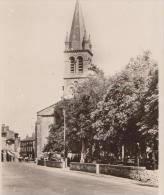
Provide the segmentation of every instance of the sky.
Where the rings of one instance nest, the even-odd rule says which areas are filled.
[[[70,31],[75,4],[75,0],[0,0],[0,37],[0,88],[1,86],[0,95],[1,99],[0,106],[0,124],[4,124],[9,125],[11,129],[19,133],[22,138],[34,132],[37,111],[49,106],[61,99],[62,93],[64,62],[64,44],[66,33]],[[112,75],[125,67],[131,57],[135,57],[146,50],[150,50],[154,59],[161,65],[161,55],[163,51],[163,19],[162,15],[163,1],[153,0],[80,0],[81,5],[87,31],[91,36],[94,56],[93,60],[94,64],[98,65],[107,75]]]

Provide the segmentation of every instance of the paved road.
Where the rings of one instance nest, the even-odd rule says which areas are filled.
[[[2,163],[2,194],[5,195],[66,195],[125,195],[158,195],[158,189],[153,187],[142,186],[131,180],[111,176],[107,177],[100,177],[87,174],[69,171],[64,171],[60,169],[38,166],[32,163],[17,163],[10,162],[6,163]]]

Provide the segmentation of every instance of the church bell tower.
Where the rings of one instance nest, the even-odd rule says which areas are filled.
[[[67,33],[65,43],[65,52],[64,50],[65,57],[64,78],[64,97],[67,98],[72,97],[74,91],[76,86],[83,80],[87,78],[89,75],[89,67],[91,66],[93,53],[92,52],[92,45],[90,39],[90,35],[88,36],[85,25],[84,20],[79,2],[78,0],[76,2],[74,14],[73,18],[72,23],[70,34]]]

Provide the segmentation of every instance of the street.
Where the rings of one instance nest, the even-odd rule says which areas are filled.
[[[117,195],[158,195],[158,188],[140,185],[136,182],[128,179],[113,177],[114,176],[104,177],[99,177],[95,175],[63,170],[59,169],[39,166],[33,163],[17,162],[6,162],[2,164],[2,195],[37,195],[35,194],[43,195],[102,195],[108,195],[106,194]]]

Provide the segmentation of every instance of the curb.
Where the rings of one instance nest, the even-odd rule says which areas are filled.
[[[99,174],[86,172],[71,170],[64,170],[62,171],[69,172],[73,172],[78,173],[84,175],[88,175],[97,177],[108,178],[114,177],[118,179],[134,183],[135,184],[137,184],[143,186],[158,188],[160,186],[156,185],[155,185],[147,183],[137,180],[135,180],[128,178],[121,177],[112,175]]]
[[[139,185],[144,187],[144,186],[156,188],[160,187],[157,185],[155,185],[144,182],[138,180],[134,180],[129,178],[120,177],[111,175],[100,174],[85,172],[73,170],[71,170],[67,168],[60,168],[50,167],[38,165],[36,163],[32,164],[34,163],[29,163],[29,165],[35,165],[36,167],[44,169],[45,168],[50,170],[54,170],[55,172],[55,170],[59,172],[74,173],[80,174],[82,175],[86,175],[93,176],[99,178],[110,179],[108,178],[113,178],[117,179],[116,178],[120,181],[124,183],[129,182],[127,183],[131,182],[131,183]]]

